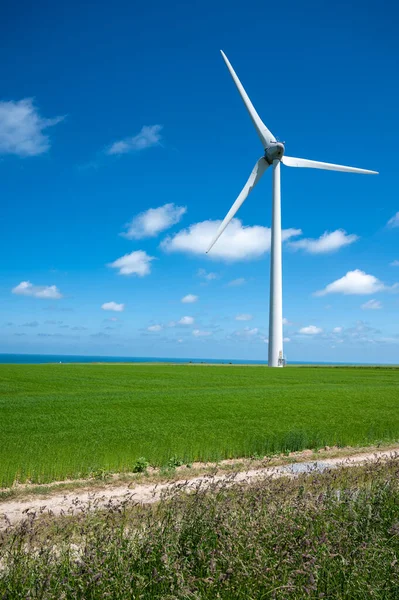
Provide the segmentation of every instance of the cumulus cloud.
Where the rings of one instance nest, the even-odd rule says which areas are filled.
[[[169,203],[157,208],[151,208],[141,213],[135,217],[126,225],[127,231],[120,234],[129,239],[140,239],[148,237],[154,237],[163,231],[178,223],[186,212],[187,208],[182,206],[178,206],[172,203]]]
[[[192,333],[195,337],[204,337],[212,335],[212,333],[207,331],[202,331],[198,329],[194,329]]]
[[[110,335],[102,332],[97,332],[99,333],[90,334],[90,337],[94,339],[106,339],[110,338]]]
[[[212,258],[230,261],[247,260],[259,257],[270,249],[271,237],[271,229],[261,226],[252,226],[244,227],[239,219],[233,219],[208,255]],[[182,230],[173,236],[168,237],[162,241],[161,248],[167,252],[180,252],[197,255],[203,255],[222,221],[209,220],[193,224],[187,229]],[[302,233],[300,229],[287,229],[282,231],[282,240],[287,240]]]
[[[284,317],[282,321],[283,325],[284,325],[288,326],[294,324],[288,320],[288,319]]]
[[[140,151],[151,147],[160,145],[162,125],[154,125],[150,126],[143,126],[140,132],[134,136],[125,138],[115,142],[107,149],[106,153],[109,155],[116,155],[130,153],[128,152]]]
[[[248,321],[253,319],[253,316],[250,314],[238,314],[237,316],[236,314],[235,320],[240,321]]]
[[[238,278],[229,282],[227,285],[233,287],[240,286],[244,284],[245,284],[246,281],[245,278]]]
[[[391,262],[390,265],[391,266],[399,266],[399,260],[395,260]]]
[[[399,227],[399,211],[388,221],[387,225],[392,228]]]
[[[259,333],[259,329],[257,328],[246,328],[245,330],[247,335],[251,336],[256,335]]]
[[[333,337],[334,342],[338,343],[353,344],[374,344],[380,341],[379,335],[381,331],[372,327],[367,323],[363,321],[357,321],[355,327],[345,328],[341,327],[333,329],[333,333],[340,334]]]
[[[303,249],[305,252],[313,254],[319,254],[333,252],[338,250],[343,247],[351,244],[360,238],[354,234],[347,234],[343,229],[339,229],[332,232],[327,231],[317,239],[312,239],[308,238],[299,240],[297,241],[289,242],[289,246],[294,249]]]
[[[113,262],[108,264],[109,267],[118,269],[120,275],[136,275],[142,277],[149,274],[151,271],[151,262],[156,257],[149,256],[145,251],[139,250],[123,256]]]
[[[300,334],[309,335],[315,335],[319,334],[323,332],[323,329],[315,326],[314,325],[310,325],[300,329],[299,332]]]
[[[13,294],[26,296],[30,296],[43,299],[59,299],[63,297],[59,290],[55,285],[49,286],[37,286],[28,281],[23,281],[11,290]]]
[[[113,301],[109,302],[105,302],[101,307],[103,310],[110,311],[121,312],[125,309],[125,304],[119,304]]]
[[[159,324],[155,324],[148,327],[147,330],[151,332],[157,332],[161,331],[163,327]]]
[[[283,340],[283,342],[287,343],[291,342],[291,338],[287,337],[284,337]]]
[[[63,116],[48,119],[41,117],[31,98],[27,98],[19,101],[10,101],[0,102],[0,154],[10,154],[22,157],[34,156],[42,154],[48,151],[50,147],[50,140],[49,136],[45,134],[45,130],[55,125],[63,120]]]
[[[239,338],[250,338],[258,335],[259,333],[259,328],[255,327],[256,328],[245,327],[244,329],[240,330],[234,332],[234,335]],[[261,340],[264,340],[263,336]]]
[[[198,270],[197,275],[202,278],[203,278],[209,281],[214,280],[219,278],[219,276],[217,273],[213,272],[208,272],[204,269],[202,268]]]
[[[40,337],[48,337],[63,338],[68,337],[63,334],[59,333],[38,333],[37,336]],[[70,337],[72,337],[71,335]]]
[[[199,298],[197,295],[189,294],[185,296],[181,299],[182,304],[183,303],[193,303],[197,302]]]
[[[374,299],[372,299],[361,305],[361,308],[365,310],[369,309],[372,310],[380,309],[383,307],[382,306],[381,302]]]
[[[357,270],[347,272],[347,274],[341,278],[329,284],[322,290],[317,291],[314,295],[319,296],[323,296],[332,293],[339,293],[347,295],[366,295],[375,293],[386,289],[385,285],[373,275],[367,274],[363,271],[356,269]]]
[[[184,316],[177,322],[181,325],[192,325],[194,322],[194,318],[191,316]]]

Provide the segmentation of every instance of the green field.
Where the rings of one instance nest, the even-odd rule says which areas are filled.
[[[173,455],[187,462],[264,454],[327,445],[356,445],[399,440],[399,368],[303,368],[271,369],[249,366],[130,365],[58,365],[0,365],[0,486],[11,485],[15,480],[41,482],[86,475],[100,470],[113,471],[131,470],[138,457],[144,457],[153,465],[164,466]]]

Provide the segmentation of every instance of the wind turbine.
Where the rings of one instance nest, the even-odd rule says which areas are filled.
[[[241,192],[224,219],[209,246],[207,253],[209,252],[267,169],[272,165],[272,210],[270,272],[269,338],[268,367],[283,367],[283,328],[282,305],[282,256],[281,221],[280,162],[289,167],[299,167],[367,174],[379,174],[374,171],[299,158],[288,157],[284,155],[285,148],[283,143],[277,141],[273,135],[260,118],[228,59],[222,50],[221,53],[224,60],[245,105],[262,144],[264,149],[264,154],[257,162]]]

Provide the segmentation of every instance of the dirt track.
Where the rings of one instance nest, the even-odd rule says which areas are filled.
[[[110,504],[116,504],[126,501],[145,504],[151,503],[160,499],[161,493],[181,484],[186,484],[186,489],[193,488],[200,484],[205,486],[212,482],[229,481],[232,477],[231,473],[213,476],[203,475],[187,480],[175,481],[171,483],[153,484],[141,484],[131,487],[126,484],[117,486],[104,485],[103,489],[98,489],[94,492],[86,491],[53,494],[32,499],[11,500],[0,502],[0,530],[11,524],[15,524],[26,517],[26,512],[50,512],[55,515],[65,514],[78,514],[82,509],[89,510],[103,508]],[[372,453],[355,454],[345,458],[328,458],[303,462],[298,462],[288,465],[262,468],[244,471],[236,473],[234,477],[234,483],[249,482],[264,477],[294,477],[300,473],[319,472],[341,466],[350,467],[389,457],[399,459],[399,447],[384,451],[376,451]]]

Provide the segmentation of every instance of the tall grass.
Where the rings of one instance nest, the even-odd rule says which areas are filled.
[[[399,439],[399,370],[390,368],[368,369],[335,368],[295,368],[280,370],[244,366],[124,365],[0,365],[0,486],[10,486],[15,480],[41,482],[86,476],[94,471],[130,471],[141,456],[155,466],[167,465],[172,456],[187,462],[257,455],[328,445],[359,445]]]
[[[145,600],[199,599],[219,600],[294,599],[362,600],[366,598],[393,600],[399,598],[399,484],[397,459],[365,467],[301,477],[295,480],[265,480],[249,485],[232,486],[228,483],[215,483],[187,494],[172,492],[154,507],[111,506],[102,513],[87,513],[75,518],[49,519],[45,522],[36,515],[31,515],[18,527],[4,532],[0,545],[0,598],[27,598],[47,600],[72,599],[92,600],[110,598],[117,600],[135,598]]]

